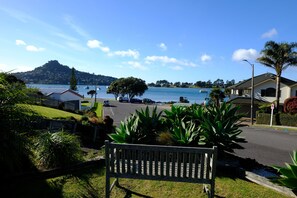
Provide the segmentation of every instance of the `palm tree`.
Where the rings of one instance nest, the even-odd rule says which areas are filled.
[[[223,100],[225,97],[225,95],[223,91],[219,88],[213,88],[211,91],[209,96],[210,96],[212,100],[215,104],[215,105],[219,107],[220,105],[220,101],[224,101]]]
[[[290,66],[297,66],[297,52],[293,50],[297,47],[297,43],[295,42],[289,43],[285,42],[277,43],[273,41],[267,41],[264,48],[261,52],[261,56],[256,60],[258,61],[262,64],[268,67],[275,69],[276,73],[276,103],[275,108],[277,112],[279,107],[280,89],[280,82],[281,76],[283,71]]]

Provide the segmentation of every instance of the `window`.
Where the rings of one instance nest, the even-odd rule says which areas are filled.
[[[276,89],[274,88],[268,88],[266,89],[262,89],[261,92],[261,96],[264,97],[275,97],[276,95]]]

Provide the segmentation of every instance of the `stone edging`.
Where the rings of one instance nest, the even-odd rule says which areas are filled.
[[[245,171],[245,175],[246,179],[250,180],[251,181],[258,184],[272,189],[287,195],[292,197],[297,198],[297,197],[292,191],[292,190],[286,187],[280,186],[273,183],[269,181],[270,180],[266,178],[258,175],[254,173],[249,171]]]

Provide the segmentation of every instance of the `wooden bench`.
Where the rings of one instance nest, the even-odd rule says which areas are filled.
[[[204,191],[206,186],[210,186],[210,190],[207,190],[209,197],[214,197],[216,164],[217,152],[217,147],[209,148],[184,147],[170,146],[147,145],[133,144],[118,144],[105,141],[106,178],[106,197],[110,198],[110,193],[114,185],[118,185],[118,178],[132,178],[137,179],[158,180],[183,182],[200,183],[204,184]],[[110,185],[110,178],[113,177],[117,179]]]

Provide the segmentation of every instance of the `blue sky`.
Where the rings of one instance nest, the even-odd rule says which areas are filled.
[[[268,40],[279,42],[297,42],[297,28],[296,12],[297,2],[293,0],[278,1],[264,0],[236,0],[103,0],[76,0],[72,1],[60,0],[0,0],[0,71],[28,71],[44,64],[50,60],[58,60],[61,64],[69,66],[81,71],[116,77],[127,77],[131,76],[144,79],[147,83],[165,79],[171,82],[191,82],[221,79],[239,81],[251,77],[251,65],[240,60],[246,59],[255,64],[255,75],[274,71],[254,61]],[[287,69],[283,74],[283,76],[297,81],[297,67]]]

